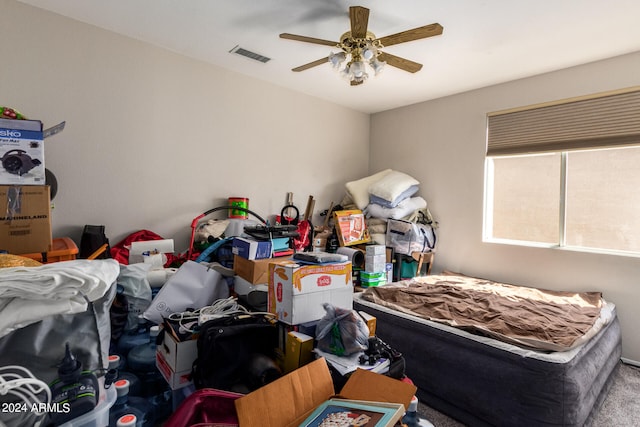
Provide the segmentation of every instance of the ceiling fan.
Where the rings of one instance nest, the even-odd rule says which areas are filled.
[[[286,33],[280,34],[280,38],[330,46],[339,48],[340,52],[332,53],[328,56],[292,69],[296,73],[329,62],[338,70],[346,60],[346,66],[342,69],[341,73],[353,86],[362,84],[368,77],[365,67],[365,61],[371,67],[376,75],[382,70],[385,64],[413,73],[417,72],[422,68],[422,64],[381,51],[385,47],[397,44],[430,37],[442,34],[443,28],[440,24],[435,23],[379,38],[367,29],[370,9],[359,6],[350,6],[349,11],[351,28],[341,36],[339,42]]]

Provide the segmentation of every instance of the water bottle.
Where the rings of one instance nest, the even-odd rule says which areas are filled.
[[[113,354],[108,356],[109,366],[109,370],[116,369],[116,380],[125,379],[129,381],[129,396],[141,396],[141,386],[139,378],[134,374],[126,370],[126,363],[123,358],[115,354]]]
[[[146,342],[143,344],[137,345],[130,350],[127,357],[127,361],[129,369],[134,372],[149,372],[157,370],[155,360],[157,347],[156,342],[159,331],[159,326],[156,325],[151,327],[149,331],[149,335]]]
[[[433,427],[433,424],[426,420],[420,418],[417,411],[418,407],[418,400],[416,396],[413,396],[408,409],[402,419],[402,423],[408,427]]]
[[[142,392],[142,396],[147,397],[154,396],[165,391],[168,385],[157,368],[156,365],[156,340],[159,333],[158,325],[150,327],[149,336],[146,343],[132,348],[127,355],[127,363],[129,371],[136,375],[140,380]]]
[[[148,322],[142,315],[138,315],[138,327],[135,329],[127,332],[122,335],[118,341],[117,346],[117,353],[126,356],[133,347],[147,343],[149,339],[149,331]]]
[[[128,380],[119,380],[114,383],[116,389],[117,397],[116,401],[110,410],[109,417],[109,426],[114,427],[119,426],[118,422],[126,415],[132,415],[136,418],[136,423],[130,424],[139,427],[152,427],[154,422],[153,415],[153,409],[150,403],[144,398],[129,396],[129,384]]]
[[[138,425],[137,421],[137,417],[133,414],[126,414],[122,416],[117,420],[116,427],[135,427]]]

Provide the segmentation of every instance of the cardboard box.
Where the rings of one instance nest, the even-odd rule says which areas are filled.
[[[161,354],[168,365],[174,372],[179,372],[191,369],[194,361],[197,357],[197,340],[195,339],[179,342],[169,333],[165,333],[162,344],[157,346],[157,352]]]
[[[386,254],[375,255],[371,255],[367,254],[365,257],[365,271],[376,272],[386,272]]]
[[[14,254],[24,254],[48,252],[51,248],[52,242],[50,207],[49,186],[26,186],[0,186],[0,248]]]
[[[369,330],[369,335],[370,337],[374,337],[376,333],[377,320],[376,317],[370,314],[363,311],[357,311],[360,316],[365,322]]]
[[[297,426],[321,404],[335,395],[332,378],[324,358],[320,358],[296,370],[261,388],[235,400],[235,405],[240,425],[244,427],[282,427]],[[407,409],[417,389],[415,385],[365,370],[359,369],[352,374],[340,392],[340,397],[348,399],[379,402],[402,403]]]
[[[33,120],[14,120],[0,119],[0,165],[0,185],[45,185],[44,143],[44,139],[41,122]]]
[[[286,346],[284,358],[284,372],[287,373],[291,372],[307,364],[314,360],[314,355],[313,351],[314,345],[314,337],[296,331],[292,331],[287,334],[286,342]]]
[[[168,362],[164,357],[163,353],[159,352],[156,352],[156,366],[171,389],[176,390],[188,386],[192,384],[191,375],[192,369],[176,372],[171,369]]]
[[[271,248],[272,250],[271,242],[267,241],[260,241],[239,237],[235,237],[232,242],[232,250],[233,254],[251,260],[257,260],[271,257]]]
[[[377,255],[384,255],[386,258],[386,249],[387,249],[385,245],[365,245],[366,255],[372,255],[370,256]]]
[[[269,263],[279,261],[289,260],[292,257],[277,258],[279,259],[270,258],[255,260],[250,260],[238,255],[234,255],[234,262],[233,267],[235,274],[253,284],[268,284],[269,280]]]
[[[320,265],[303,265],[290,261],[269,263],[268,311],[277,315],[278,319],[283,322],[292,325],[309,322],[320,319],[326,314],[322,303],[329,303],[337,307],[352,309],[353,299],[353,288],[351,276],[352,270],[351,262]]]

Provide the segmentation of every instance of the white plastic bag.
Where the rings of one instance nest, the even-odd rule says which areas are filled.
[[[435,250],[436,240],[436,232],[432,225],[428,225],[420,223],[401,220],[390,219],[387,224],[386,239],[386,246],[393,248],[396,254],[412,255],[413,252],[429,252]]]
[[[164,317],[168,317],[170,314],[182,312],[188,309],[194,310],[207,306],[217,299],[225,299],[229,297],[229,287],[221,274],[205,265],[191,261],[187,261],[171,276],[153,299],[150,305],[143,314],[144,318],[158,324],[162,323]]]
[[[151,265],[144,263],[137,263],[126,265],[120,265],[120,272],[117,280],[117,284],[123,287],[123,292],[126,297],[128,304],[128,310],[127,323],[125,327],[125,331],[130,331],[138,328],[138,316],[142,314],[149,306],[152,300],[152,293],[150,285],[147,278]]]

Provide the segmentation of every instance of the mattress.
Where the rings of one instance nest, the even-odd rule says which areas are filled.
[[[576,347],[590,339],[611,317],[601,315],[607,303],[602,297],[602,293],[597,291],[585,292],[555,291],[509,284],[450,273],[441,275],[432,275],[406,280],[386,286],[368,288],[362,294],[364,299],[404,312],[507,342],[533,349],[556,351],[563,351]]]
[[[377,318],[376,335],[401,352],[405,356],[407,376],[418,386],[418,398],[428,405],[470,426],[588,426],[591,418],[606,395],[611,375],[618,365],[621,352],[621,334],[614,303],[604,304],[597,322],[600,326],[588,340],[568,350],[562,351],[540,351],[472,333],[462,329],[395,310],[363,299],[361,294],[354,295],[354,309],[367,312]]]

